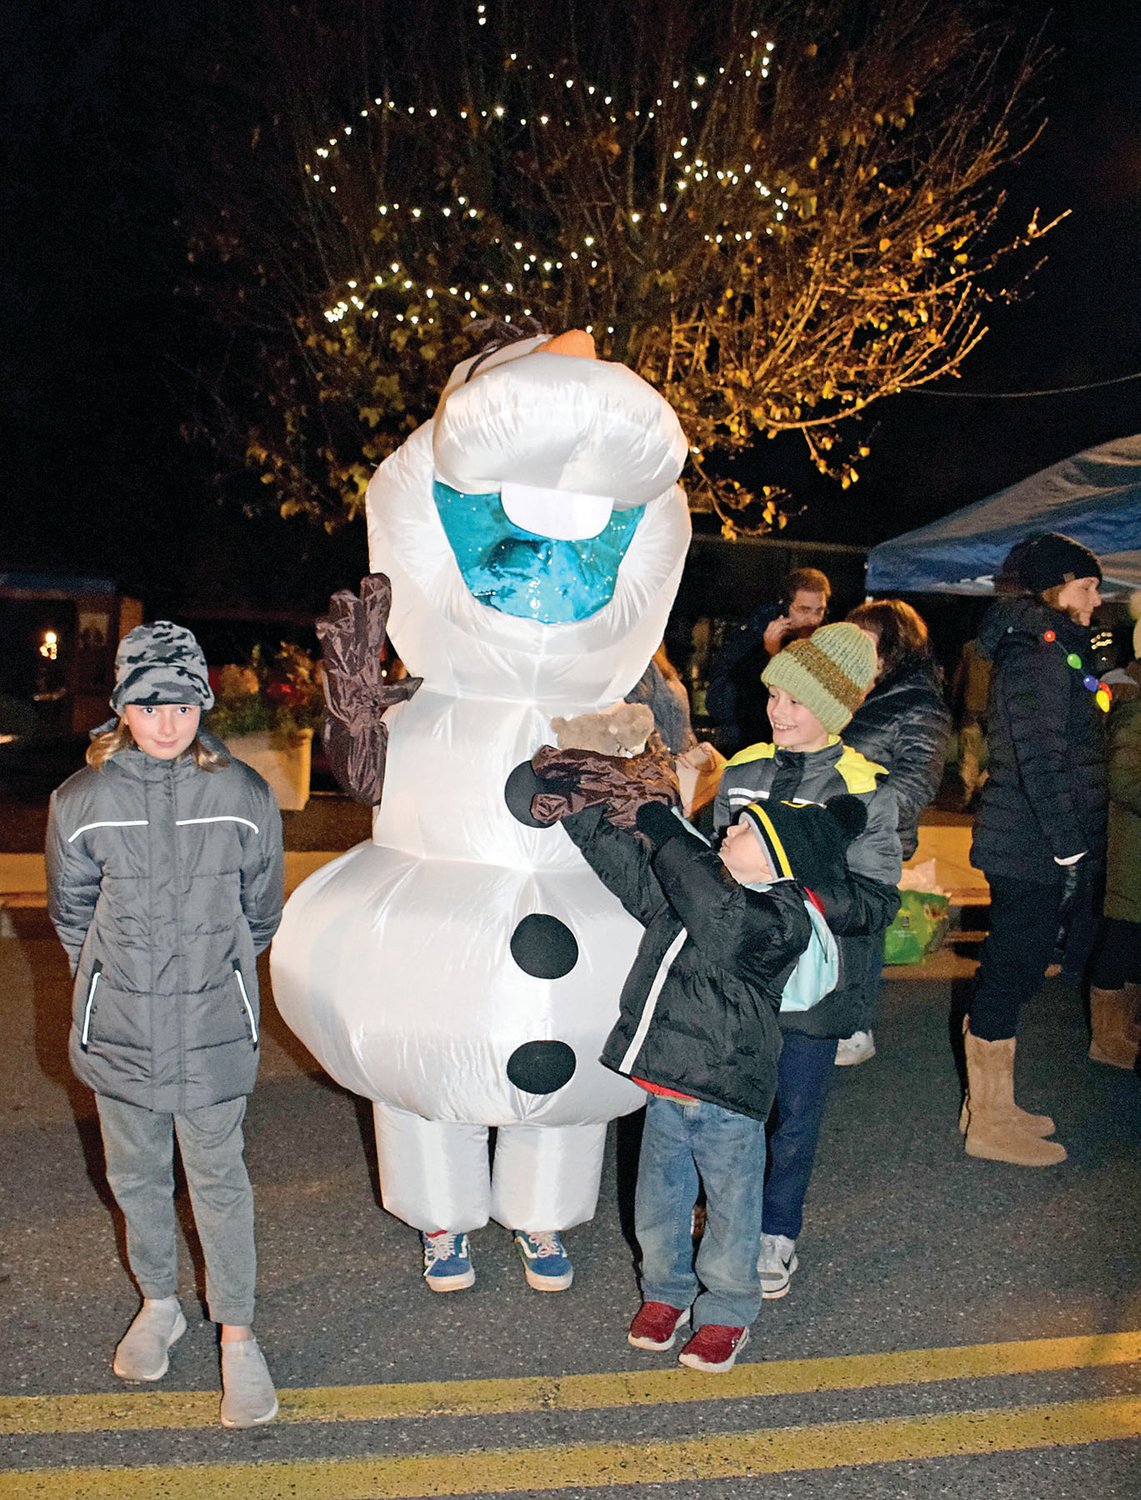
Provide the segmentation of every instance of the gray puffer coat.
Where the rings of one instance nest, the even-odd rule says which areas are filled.
[[[114,755],[98,770],[87,766],[67,780],[51,798],[46,852],[50,917],[68,954],[75,979],[69,1053],[75,1074],[98,1093],[159,1112],[179,1113],[246,1095],[253,1087],[257,1070],[259,1015],[256,957],[276,932],[283,901],[283,857],[280,813],[265,780],[239,760],[212,771],[200,769],[189,754],[164,762],[132,747]],[[220,751],[220,743],[203,733],[203,742]]]

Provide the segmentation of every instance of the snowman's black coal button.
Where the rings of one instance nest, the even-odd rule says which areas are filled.
[[[536,978],[547,979],[561,978],[572,970],[578,959],[578,944],[571,930],[558,918],[544,914],[534,913],[523,918],[515,928],[510,941],[510,950],[515,961],[524,972]]]
[[[554,1092],[569,1081],[577,1067],[574,1050],[565,1042],[554,1040],[537,1040],[523,1044],[515,1049],[508,1061],[506,1070],[509,1081],[522,1091],[534,1094],[546,1094]]]
[[[535,773],[529,760],[525,760],[515,767],[507,778],[504,790],[505,799],[508,809],[517,820],[528,827],[541,828],[550,826],[535,819],[531,813],[531,800],[537,793],[549,789]]]

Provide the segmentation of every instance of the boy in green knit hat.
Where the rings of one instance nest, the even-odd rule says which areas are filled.
[[[850,1035],[858,1023],[859,981],[869,965],[869,934],[882,932],[897,911],[901,863],[895,799],[885,769],[845,745],[840,736],[871,685],[876,671],[876,651],[870,637],[853,624],[841,623],[822,626],[809,637],[795,641],[771,659],[760,676],[769,693],[767,709],[773,740],[748,746],[726,764],[713,811],[718,833],[733,825],[750,803],[819,802],[845,792],[855,795],[866,807],[867,827],[846,849],[850,879],[831,893],[818,892],[841,949],[842,973],[853,976],[811,1010],[780,1015],[783,1046],[779,1064],[776,1102],[769,1120],[769,1143],[759,1267],[764,1298],[785,1297],[798,1264],[796,1246],[839,1038]]]

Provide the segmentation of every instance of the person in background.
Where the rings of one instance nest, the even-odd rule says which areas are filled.
[[[712,743],[698,739],[692,727],[689,698],[681,678],[669,660],[663,641],[640,680],[626,697],[626,702],[650,706],[660,738],[672,756],[680,787],[684,814],[698,824],[702,833],[711,831],[712,804],[724,759]]]
[[[902,599],[866,601],[848,614],[847,619],[869,635],[876,649],[877,667],[873,686],[843,732],[844,743],[888,770],[898,809],[898,827],[902,860],[910,859],[917,849],[919,816],[935,797],[942,779],[951,729],[937,668],[930,653],[927,625],[917,611]],[[880,997],[883,960],[883,931],[859,940],[867,950],[859,1025],[855,1032],[838,1043],[836,1062],[840,1066],[860,1064],[875,1055],[874,1028]]]
[[[647,705],[653,714],[656,729],[670,753],[676,757],[689,751],[698,743],[692,727],[688,694],[680,676],[670,660],[663,641],[659,646],[639,681],[624,698],[627,703]]]
[[[847,622],[827,625],[775,655],[764,670],[772,739],[741,751],[726,765],[715,802],[714,823],[719,832],[729,827],[751,803],[827,802],[842,792],[856,796],[865,809],[866,826],[846,850],[847,881],[833,890],[814,888],[840,948],[842,975],[839,986],[809,1011],[779,1015],[782,1039],[776,1103],[770,1121],[759,1269],[765,1299],[783,1298],[798,1267],[797,1244],[839,1038],[855,1031],[866,964],[866,945],[852,944],[859,936],[885,930],[899,906],[900,851],[895,796],[886,772],[839,738],[871,685],[876,669],[876,652],[866,633]]]
[[[958,740],[958,771],[962,787],[963,809],[968,810],[974,805],[987,775],[983,765],[986,752],[986,709],[989,692],[991,668],[989,660],[982,654],[977,638],[972,638],[963,645],[951,684],[951,694]]]
[[[200,727],[201,712],[214,704],[202,651],[190,630],[162,620],[131,630],[119,645],[111,704],[117,717],[93,732],[85,767],[67,780],[51,797],[46,852],[49,915],[69,957],[74,983],[69,1055],[76,1076],[95,1091],[109,1185],[126,1222],[127,1259],[144,1301],[114,1353],[113,1372],[125,1382],[154,1382],[168,1373],[170,1349],[188,1329],[179,1298],[173,1148],[177,1139],[206,1266],[206,1294],[211,1318],[221,1326],[222,1425],[242,1428],[269,1422],[279,1410],[276,1393],[253,1329],[256,1269],[253,1197],[245,1165],[242,1125],[258,1067],[259,1022],[256,957],[276,932],[284,900],[281,814],[266,781]]]
[[[970,861],[986,875],[990,889],[989,925],[964,1030],[968,1087],[960,1120],[969,1156],[1031,1167],[1050,1166],[1066,1159],[1065,1147],[1051,1139],[1053,1119],[1022,1110],[1015,1101],[1013,1081],[1017,1033],[1023,1008],[1040,987],[1059,927],[1059,913],[1067,902],[1091,906],[1104,863],[1106,836],[1105,694],[1089,667],[1090,622],[1100,600],[1101,564],[1089,549],[1062,534],[1045,532],[1019,542],[1002,569],[1014,574],[1021,593],[996,600],[983,619],[978,640],[993,664],[988,716],[989,775],[980,797]]]
[[[1124,1068],[1138,1067],[1141,1038],[1141,658],[1141,625],[1139,621],[1133,632],[1134,661],[1112,673],[1112,706],[1108,723],[1108,841],[1103,922],[1091,972],[1090,1002],[1091,1034],[1090,1057],[1096,1061]]]
[[[706,698],[707,715],[714,727],[714,743],[727,756],[766,737],[769,732],[765,709],[766,696],[760,685],[761,674],[770,659],[791,641],[807,636],[824,622],[832,588],[827,576],[816,568],[799,568],[785,575],[780,601],[762,606],[741,624],[727,630],[724,642],[711,663]]]

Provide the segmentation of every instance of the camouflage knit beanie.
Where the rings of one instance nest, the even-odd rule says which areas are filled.
[[[111,706],[119,716],[127,705],[195,704],[206,710],[213,706],[215,699],[209,683],[207,662],[197,640],[189,630],[165,619],[133,628],[119,643],[115,663],[116,683],[110,699]]]
[[[870,637],[853,624],[842,622],[820,627],[808,637],[793,641],[770,660],[760,677],[765,684],[782,689],[808,709],[828,732],[838,734],[848,723],[873,682],[877,665],[876,649]]]

